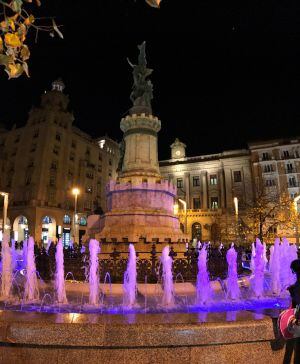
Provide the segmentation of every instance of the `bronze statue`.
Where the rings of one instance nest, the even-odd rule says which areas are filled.
[[[133,108],[143,112],[151,113],[151,101],[153,97],[153,86],[150,80],[147,80],[147,76],[148,78],[154,70],[147,68],[146,54],[145,51],[146,42],[144,41],[138,48],[140,52],[138,58],[138,65],[133,65],[127,57],[128,64],[133,68],[133,77],[134,81],[130,98],[133,103]]]

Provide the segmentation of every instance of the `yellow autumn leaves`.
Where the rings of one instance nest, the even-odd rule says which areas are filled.
[[[28,14],[28,9],[26,8],[32,6],[24,3],[34,3],[38,6],[42,5],[40,0],[8,0],[4,1],[0,0],[0,26],[0,66],[2,65],[5,71],[8,75],[9,79],[18,77],[24,73],[29,77],[28,65],[26,61],[30,58],[30,51],[28,47],[25,43],[29,29],[31,27],[35,29],[36,33],[41,30],[42,31],[51,32],[54,30],[62,39],[63,36],[52,18],[52,25],[47,26],[45,25],[39,26],[35,24],[35,16]],[[3,8],[3,12],[1,12],[1,5]]]

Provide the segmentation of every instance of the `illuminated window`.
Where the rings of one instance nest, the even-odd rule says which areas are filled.
[[[200,177],[198,176],[193,176],[193,185],[194,187],[199,186],[200,186]]]
[[[182,178],[178,178],[177,181],[177,188],[183,188],[183,179]]]
[[[218,209],[218,197],[211,197],[211,209]]]
[[[87,226],[87,219],[84,217],[80,217],[79,221],[79,225],[83,226]]]
[[[100,140],[99,142],[99,146],[102,150],[103,149],[105,144],[105,140]]]
[[[196,209],[200,209],[201,208],[200,205],[200,198],[193,198],[193,208]]]
[[[217,175],[210,175],[210,185],[217,185]]]
[[[42,219],[42,223],[45,224],[51,224],[52,223],[52,219],[48,216],[46,216]]]
[[[67,215],[64,215],[63,219],[63,223],[66,224],[71,224],[71,217],[70,216],[66,214]]]

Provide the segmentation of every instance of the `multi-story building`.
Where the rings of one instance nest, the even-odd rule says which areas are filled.
[[[192,157],[186,157],[185,144],[176,139],[171,146],[171,159],[160,162],[160,170],[162,175],[166,178],[173,181],[177,187],[177,194],[179,201],[179,205],[185,205],[185,209],[181,210],[181,227],[193,238],[208,240],[218,240],[220,225],[224,225],[224,221],[228,220],[226,224],[234,227],[234,221],[235,212],[234,199],[236,196],[238,203],[238,207],[241,211],[244,206],[252,202],[253,198],[253,189],[250,154],[249,151],[244,149],[240,150],[226,151],[222,153]],[[226,231],[230,235],[230,230]],[[234,228],[231,234],[234,233]]]
[[[106,207],[105,187],[110,178],[116,178],[116,171],[119,159],[119,151],[118,144],[106,136],[102,138],[94,139],[73,125],[74,118],[69,109],[69,98],[64,92],[64,83],[59,80],[52,83],[52,90],[42,95],[40,106],[32,108],[25,126],[8,131],[0,126],[0,191],[9,192],[9,199],[8,220],[12,235],[17,240],[23,240],[29,232],[37,241],[51,239],[62,236],[66,245],[72,235],[78,241],[85,233],[87,221],[87,216],[97,210],[105,211]],[[78,196],[73,195],[72,190],[76,186],[79,190]],[[77,216],[74,215],[75,204]]]
[[[253,168],[253,176],[256,186],[260,186],[262,188],[276,190],[278,194],[285,192],[289,194],[293,198],[299,194],[300,180],[300,139],[295,138],[286,140],[283,139],[249,143],[248,145],[251,155],[251,160]]]

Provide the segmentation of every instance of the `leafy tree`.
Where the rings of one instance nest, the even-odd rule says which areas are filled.
[[[28,36],[30,30],[35,30],[37,40],[38,32],[41,31],[48,32],[53,37],[55,33],[62,38],[64,37],[56,24],[54,19],[51,19],[51,25],[40,24],[40,19],[35,17],[31,12],[31,9],[35,6],[41,6],[41,0],[28,0],[0,0],[0,7],[3,11],[0,15],[0,65],[4,66],[5,71],[8,75],[9,79],[18,77],[24,73],[29,77],[29,73],[27,61],[30,57],[30,50],[27,44]]]
[[[263,185],[262,187],[257,187],[256,192],[256,196],[253,202],[250,204],[245,205],[244,213],[240,215],[240,225],[246,233],[252,235],[252,237],[258,236],[262,240],[265,238],[275,238],[278,229],[284,230],[293,228],[295,223],[295,212],[293,200],[286,191],[279,191],[275,188],[266,189]]]

